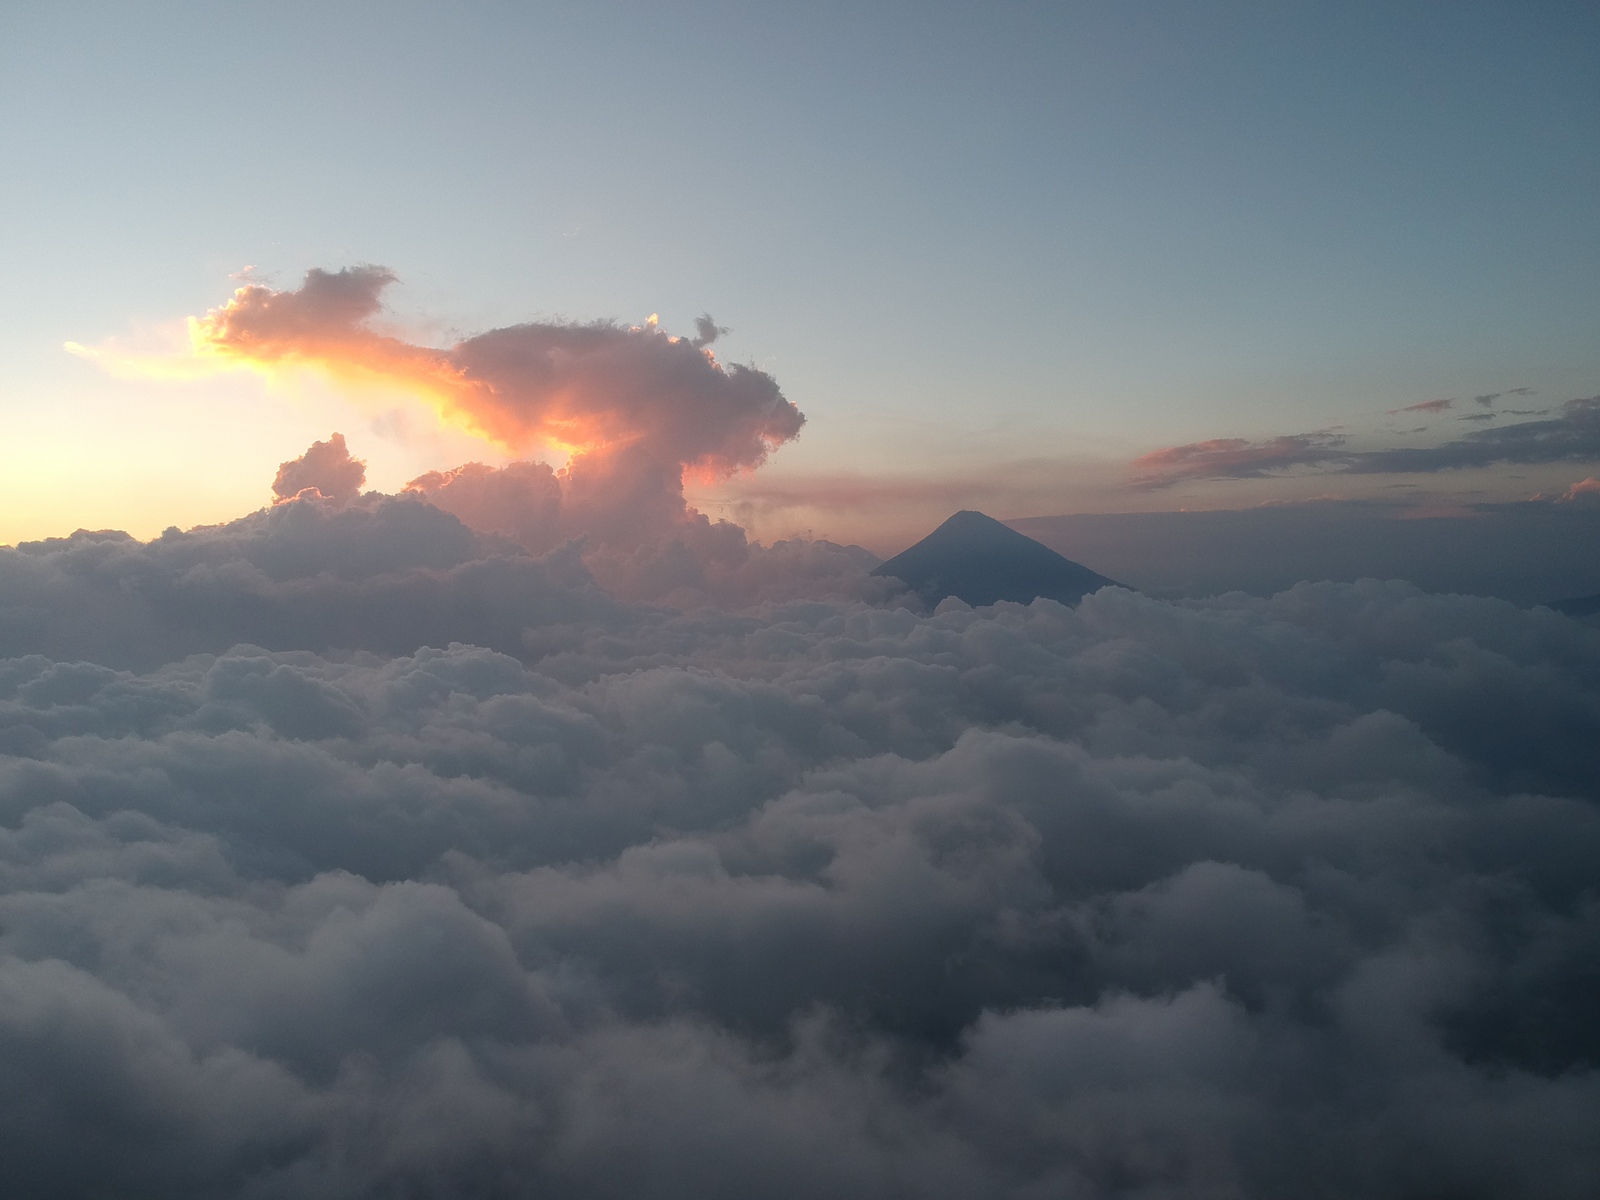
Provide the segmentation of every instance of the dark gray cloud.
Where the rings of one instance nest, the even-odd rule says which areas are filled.
[[[1600,1183],[1600,1040],[1593,1031],[1600,924],[1600,632],[1550,611],[1369,581],[1175,603],[1108,588],[1069,610],[1049,601],[923,614],[853,596],[848,549],[800,543],[733,554],[723,577],[681,536],[650,545],[621,577],[692,604],[637,606],[598,586],[574,543],[533,556],[504,533],[477,533],[417,496],[293,501],[225,526],[141,542],[92,533],[0,553],[0,1161],[8,1195],[242,1196],[1170,1196],[1327,1197],[1590,1197]],[[540,479],[467,475],[537,495]]]
[[[1514,396],[1523,397],[1535,394],[1533,389],[1526,387],[1517,387],[1498,392],[1488,393],[1475,396],[1474,401],[1481,406],[1487,407],[1492,405],[1498,400],[1507,396]]]
[[[708,312],[697,318],[695,322],[697,336],[690,343],[697,348],[702,348],[712,344],[731,331],[726,327],[717,325]]]
[[[1527,464],[1600,461],[1600,396],[1570,400],[1561,406],[1559,416],[1470,432],[1461,438],[1433,447],[1397,448],[1354,454],[1337,464],[1340,471],[1352,473],[1392,473],[1425,472],[1508,463]]]
[[[1162,449],[1143,456],[1133,464],[1133,486],[1144,490],[1166,487],[1185,480],[1262,477],[1300,467],[1321,467],[1338,474],[1424,473],[1501,464],[1533,464],[1600,461],[1600,396],[1570,400],[1561,406],[1559,416],[1473,431],[1433,447],[1398,447],[1367,451],[1351,450],[1344,435],[1321,433],[1281,437],[1261,442],[1238,439],[1219,439]],[[1472,421],[1489,421],[1497,414],[1479,414],[1457,418]]]

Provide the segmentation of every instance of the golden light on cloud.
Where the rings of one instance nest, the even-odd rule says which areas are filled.
[[[95,348],[69,342],[67,349],[119,377],[190,381],[242,369],[290,390],[307,374],[328,380],[343,396],[392,404],[396,392],[422,400],[443,423],[517,454],[536,448],[572,457],[610,455],[635,446],[652,459],[708,480],[760,464],[772,449],[795,436],[805,420],[770,377],[755,368],[719,364],[707,345],[721,330],[704,316],[696,340],[668,336],[653,312],[643,325],[530,323],[493,330],[445,348],[426,347],[379,331],[369,323],[382,311],[381,294],[396,278],[386,267],[362,266],[333,272],[311,269],[299,289],[282,291],[248,281],[224,304],[187,323],[187,345],[165,353],[132,352],[113,342]]]

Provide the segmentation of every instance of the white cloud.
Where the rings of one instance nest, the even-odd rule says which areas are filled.
[[[632,604],[602,589],[571,547],[535,558],[416,499],[364,498],[343,506],[302,499],[222,527],[140,543],[100,534],[1,552],[0,781],[0,1141],[11,1194],[645,1196],[1301,1195],[1312,1177],[1327,1196],[1589,1196],[1600,1179],[1593,960],[1600,937],[1600,632],[1552,612],[1368,581],[1171,604],[1110,588],[1069,610],[1049,601],[920,615],[852,592],[865,570],[844,548],[746,546],[723,577],[682,535],[597,569],[642,580],[683,547],[698,608]]]

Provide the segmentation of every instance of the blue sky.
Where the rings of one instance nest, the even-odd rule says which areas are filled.
[[[1262,439],[1339,427],[1374,447],[1393,435],[1388,409],[1523,387],[1549,405],[1600,392],[1600,221],[1599,9],[1582,4],[1152,4],[779,6],[438,4],[94,5],[11,4],[0,56],[0,263],[9,286],[0,298],[0,541],[105,524],[141,531],[222,519],[262,502],[275,464],[339,426],[383,487],[458,461],[473,448],[342,409],[337,395],[276,395],[249,378],[180,384],[115,380],[61,350],[63,342],[145,341],[226,300],[240,268],[287,288],[308,268],[379,262],[399,273],[393,315],[418,339],[436,341],[536,317],[644,319],[686,332],[703,310],[733,329],[719,351],[770,370],[811,421],[761,479],[824,498],[768,517],[834,534],[867,528],[826,501],[839,476],[898,481],[933,508],[971,496],[1002,515],[1241,504],[1327,492],[1323,479],[1206,480],[1150,495],[1125,488],[1126,462],[1157,448],[1214,438]],[[1584,477],[1569,461],[1540,469],[1459,471],[1425,481],[1428,497],[1513,498]]]

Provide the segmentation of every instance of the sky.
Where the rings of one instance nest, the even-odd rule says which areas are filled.
[[[11,5],[0,35],[0,306],[0,1195],[168,1200],[683,1200],[1164,1200],[1593,1200],[1600,1187],[1600,394],[1595,345],[1595,10],[1551,5],[557,7]],[[1114,582],[970,606],[948,580],[1013,581],[1020,530]],[[952,542],[904,581],[881,562],[963,507]]]
[[[767,372],[808,420],[759,472],[690,484],[697,505],[768,538],[808,531],[891,553],[959,506],[1003,516],[1243,507],[1322,496],[1448,507],[1559,494],[1597,471],[1590,433],[1552,461],[1352,472],[1326,455],[1216,460],[1153,474],[1145,455],[1217,441],[1253,448],[1307,435],[1344,454],[1457,442],[1462,435],[1570,414],[1561,405],[1600,393],[1596,118],[1600,15],[1581,4],[823,6],[383,4],[237,6],[12,4],[0,57],[4,296],[0,301],[0,541],[110,526],[142,535],[230,518],[270,500],[262,481],[314,440],[342,431],[381,489],[474,459],[501,464],[523,452],[442,426],[401,386],[379,402],[313,377],[121,378],[63,346],[153,352],[183,347],[185,321],[222,306],[243,280],[289,292],[311,270],[378,264],[395,273],[380,319],[417,345],[438,346],[525,321],[616,319],[691,336],[702,313],[728,329],[717,354]]]

